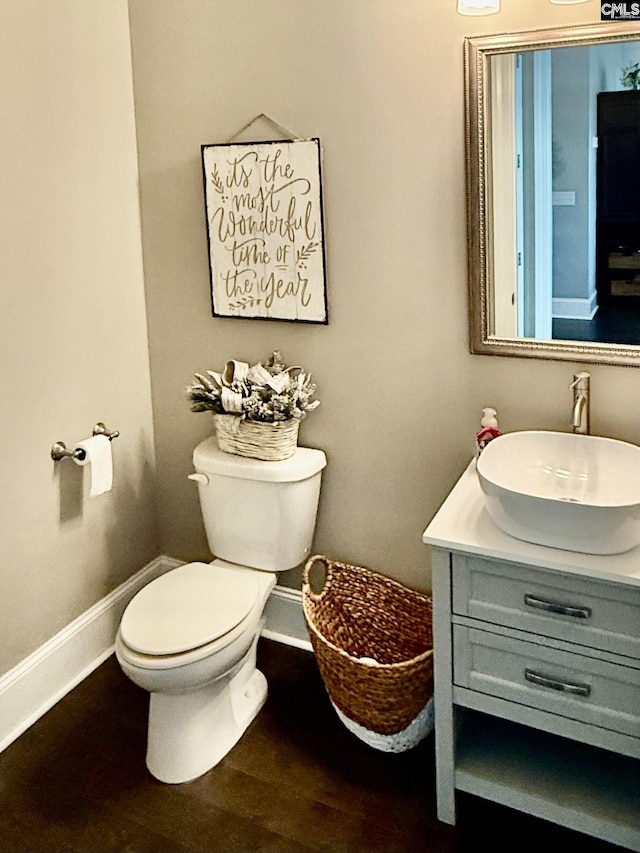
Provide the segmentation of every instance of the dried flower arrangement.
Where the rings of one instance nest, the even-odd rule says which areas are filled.
[[[262,423],[274,423],[293,420],[300,421],[321,404],[317,400],[311,401],[317,387],[301,366],[286,367],[280,352],[275,350],[267,360],[250,367],[248,363],[234,360],[228,361],[222,373],[209,370],[194,374],[197,381],[187,387],[186,392],[193,412],[211,411],[215,414],[231,414],[247,420]]]

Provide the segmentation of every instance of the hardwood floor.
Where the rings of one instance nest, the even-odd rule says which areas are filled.
[[[0,755],[0,853],[271,853],[513,853],[524,849],[579,848],[582,853],[611,853],[620,849],[471,797],[460,796],[458,828],[439,823],[435,816],[433,734],[410,752],[392,756],[368,748],[342,727],[328,701],[312,654],[261,639],[258,661],[270,684],[268,702],[241,741],[217,767],[194,782],[172,787],[153,780],[144,767],[148,695],[126,679],[112,657]]]
[[[558,339],[617,344],[634,346],[640,344],[640,296],[621,296],[612,298],[609,304],[600,308],[592,320],[553,319],[552,339]]]

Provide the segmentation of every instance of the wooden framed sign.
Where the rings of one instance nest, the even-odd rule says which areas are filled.
[[[202,156],[211,284],[213,316],[284,320],[327,324],[327,313],[319,138],[304,140],[202,145]]]

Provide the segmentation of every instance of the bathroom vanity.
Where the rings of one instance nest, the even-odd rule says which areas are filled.
[[[465,791],[640,852],[640,547],[619,555],[595,556],[531,544],[515,539],[498,529],[488,515],[472,461],[422,536],[431,547],[435,666],[436,765],[438,817],[446,823],[455,824],[455,791]]]

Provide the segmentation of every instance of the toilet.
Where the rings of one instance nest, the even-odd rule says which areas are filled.
[[[196,446],[193,455],[195,473],[188,476],[198,484],[200,503],[209,546],[215,557],[211,563],[193,562],[177,567],[152,581],[135,595],[124,612],[115,641],[116,657],[125,675],[150,693],[146,764],[151,774],[162,782],[179,783],[195,779],[216,765],[233,747],[262,707],[267,695],[266,677],[256,668],[256,649],[267,599],[276,582],[277,573],[298,566],[309,556],[315,527],[322,469],[327,465],[324,452],[299,446],[291,457],[282,461],[263,461],[222,452],[213,437]]]

